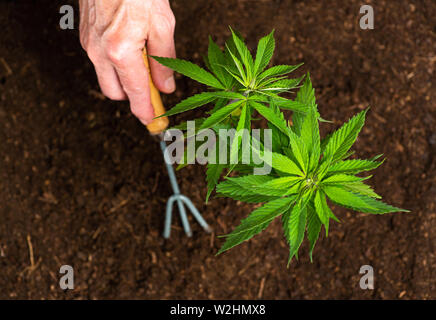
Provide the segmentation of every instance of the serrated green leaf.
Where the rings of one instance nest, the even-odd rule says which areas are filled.
[[[289,131],[286,121],[278,116],[277,115],[272,109],[268,108],[263,105],[259,103],[254,101],[250,101],[249,104],[258,111],[261,115],[285,134],[288,135]]]
[[[230,28],[235,45],[244,65],[245,65],[247,76],[247,80],[250,81],[253,77],[253,70],[254,66],[253,59],[250,52],[246,46],[243,40],[236,35],[231,28]]]
[[[276,196],[270,196],[258,194],[254,193],[252,190],[243,188],[239,184],[235,182],[230,180],[226,180],[218,184],[216,188],[217,194],[218,197],[223,196],[229,197],[235,200],[242,201],[249,203],[258,203],[271,201],[280,197]],[[270,178],[268,176],[259,176],[263,177]]]
[[[226,241],[219,251],[218,254],[219,254],[249,239],[263,230],[269,225],[272,220],[288,209],[294,199],[292,198],[280,198],[267,203],[253,211],[246,219],[242,220],[240,225],[230,234],[226,236]]]
[[[320,145],[321,150],[321,154],[323,154],[325,150],[325,148],[328,142],[332,135],[332,133],[330,133],[325,136],[325,137],[321,139],[321,147]]]
[[[263,188],[284,189],[290,188],[290,187],[294,185],[302,179],[301,177],[291,176],[288,176],[284,177],[276,178],[274,179],[259,185],[259,187]]]
[[[222,66],[226,64],[226,60],[224,54],[216,43],[209,36],[208,58],[210,69],[223,84],[226,89],[230,89],[233,81],[231,77]]]
[[[258,44],[256,55],[254,66],[254,74],[257,75],[267,66],[271,59],[273,55],[275,46],[274,31],[274,29],[270,34],[260,39],[259,43]]]
[[[233,178],[228,177],[227,180],[237,184],[242,188],[247,190],[250,194],[257,194],[271,196],[281,196],[285,195],[288,190],[287,189],[283,189],[268,187],[267,183],[272,181],[273,178],[267,176],[270,179],[266,180],[265,178],[258,178],[261,177],[265,177],[266,176],[255,175],[248,175],[244,176]]]
[[[315,208],[310,202],[307,208],[307,237],[309,241],[309,253],[310,261],[313,262],[313,259],[312,254],[317,240],[318,240],[321,229],[321,222],[319,218]]]
[[[272,153],[272,160],[271,167],[282,172],[284,172],[293,175],[304,176],[304,174],[300,169],[293,161],[286,157],[280,154],[276,153]]]
[[[260,90],[264,90],[270,85],[278,81],[283,80],[288,80],[287,76],[285,75],[283,76],[274,77],[270,77],[266,79],[265,79],[260,83],[262,84],[257,84],[255,87],[255,89]]]
[[[270,128],[272,135],[272,146],[271,151],[276,152],[281,152],[281,151],[283,147],[287,147],[289,144],[289,137],[274,125],[268,121],[267,125],[269,130]],[[273,101],[270,101],[270,107],[271,109],[277,116],[278,117],[284,121],[286,121],[284,115],[280,110],[275,104]]]
[[[300,194],[303,189],[305,185],[305,184],[304,180],[300,180],[302,181],[299,181],[295,184],[290,187],[287,193],[288,194],[290,195],[295,194]]]
[[[247,75],[245,71],[242,63],[238,58],[231,50],[231,49],[227,47],[227,51],[232,59],[234,64],[236,67],[238,71],[239,75],[243,81],[243,85],[247,85]],[[234,73],[229,70],[231,69],[229,69],[226,70],[232,74]]]
[[[212,71],[209,61],[208,56],[202,55],[204,63],[205,63],[206,67],[209,71]]]
[[[327,173],[329,168],[331,165],[331,157],[330,159],[326,159],[322,158],[321,164],[319,165],[317,171],[316,169],[316,174],[319,181],[323,180]]]
[[[271,182],[273,178],[269,176],[249,175],[245,175],[247,176],[242,176],[234,178],[227,178],[226,180],[236,184],[241,188],[247,190],[247,194],[257,195],[274,196],[284,196],[290,190],[283,188],[275,188],[268,186],[268,182]],[[260,177],[267,177],[270,179],[260,178]]]
[[[296,101],[306,106],[306,113],[294,113],[292,119],[294,127],[293,128],[296,133],[300,135],[301,128],[307,112],[311,109],[316,109],[315,94],[311,81],[309,72],[307,74],[305,80],[302,86],[298,92],[295,101]]]
[[[265,85],[265,90],[271,89],[277,90],[277,89],[286,91],[289,90],[296,88],[299,84],[303,78],[304,77],[299,77],[301,78],[293,79],[282,79]]]
[[[198,66],[188,61],[179,59],[162,57],[152,56],[151,57],[163,65],[172,69],[196,81],[215,88],[222,89],[226,88],[221,84],[219,80],[210,73]]]
[[[377,155],[367,160],[371,161],[375,161],[382,157],[383,155],[384,154],[381,154]],[[383,159],[382,163],[384,161]]]
[[[238,75],[239,70],[233,71],[228,65],[224,65],[222,66],[226,71],[227,73],[243,87],[246,87],[246,83],[242,77]]]
[[[303,172],[306,174],[308,173],[309,163],[309,155],[308,150],[304,142],[301,137],[297,136],[291,129],[289,132],[291,151],[292,149],[292,154],[296,160]]]
[[[239,155],[240,151],[240,147],[244,138],[238,134],[243,130],[247,130],[245,134],[243,131],[243,135],[244,134],[250,135],[249,134],[251,119],[251,114],[250,107],[246,104],[244,104],[242,108],[240,117],[236,128],[235,139],[233,139],[230,152],[230,163],[234,163],[236,164],[238,163],[234,161]],[[246,150],[241,150],[244,151]]]
[[[234,37],[230,36],[225,43],[225,47],[224,54],[226,61],[225,65],[229,67],[229,71],[230,70],[234,73],[238,73],[237,67],[235,65],[232,57],[231,56],[229,51],[230,51],[236,55],[240,59],[239,54],[233,40],[233,38]]]
[[[299,68],[303,63],[296,65],[280,65],[274,66],[262,72],[257,78],[258,85],[261,86],[262,84],[262,80],[263,80],[269,77],[275,77],[287,74],[292,72]]]
[[[216,92],[212,92],[215,96],[221,99],[226,99],[231,100],[229,99],[236,100],[244,100],[247,98],[242,94],[237,92],[229,91],[214,91]]]
[[[326,232],[328,235],[328,230],[330,214],[331,211],[327,204],[325,195],[323,191],[321,190],[317,190],[315,194],[314,203],[315,209],[318,216],[322,224],[324,224],[326,228]]]
[[[298,255],[298,250],[304,238],[304,234],[306,226],[307,216],[307,209],[305,204],[301,200],[298,202],[284,213],[282,217],[283,229],[290,248],[290,252],[288,262],[288,266],[294,256]]]
[[[346,154],[349,149],[354,143],[358,135],[364,124],[365,119],[365,115],[368,110],[364,110],[352,118],[344,125],[338,130],[333,133],[328,142],[325,149],[324,154],[324,159],[331,159],[332,164],[333,163],[338,160]]]
[[[307,73],[305,80],[302,86],[297,94],[297,96],[296,100],[308,106],[308,107],[312,107],[315,103],[315,91],[312,85],[311,79],[310,77],[310,73]]]
[[[207,203],[209,199],[211,194],[215,188],[221,175],[221,174],[225,167],[225,165],[221,164],[214,164],[208,163],[207,166],[206,176],[207,186],[207,191],[206,200],[205,202]]]
[[[360,182],[367,178],[358,177],[353,175],[341,174],[336,174],[334,175],[333,175],[323,179],[322,182],[323,185],[335,184],[348,183],[353,183]]]
[[[331,174],[343,173],[348,174],[357,174],[364,171],[369,171],[375,169],[381,165],[384,161],[378,162],[367,160],[354,159],[352,160],[348,160],[337,162],[328,168],[328,173]]]
[[[409,212],[406,210],[394,207],[369,197],[351,192],[344,189],[340,187],[334,186],[324,186],[323,189],[329,198],[335,203],[342,206],[358,211],[368,213],[378,214],[382,214],[392,212]]]
[[[301,133],[300,135],[307,149],[310,156],[309,163],[308,171],[315,169],[318,164],[320,156],[320,143],[319,124],[315,112],[314,108],[309,108],[309,111],[307,115],[304,119],[301,128]]]
[[[354,154],[355,154],[355,151],[351,151],[353,150],[349,151],[345,154],[342,156],[341,156],[340,160],[344,160],[348,158]]]
[[[169,111],[162,115],[155,118],[158,118],[166,116],[170,116],[183,112],[194,109],[196,108],[212,102],[219,98],[217,96],[214,92],[206,92],[198,94],[197,94],[186,99],[182,101],[172,108]]]
[[[225,181],[230,181],[239,185],[244,188],[246,187],[250,190],[253,185],[260,185],[270,181],[274,180],[274,178],[270,176],[266,175],[245,175],[247,176],[235,177],[228,177]]]
[[[223,107],[229,103],[229,99],[221,98],[220,98],[215,101],[215,105],[211,110],[206,112],[207,114],[211,114],[215,113],[215,112]]]
[[[295,175],[299,176],[304,177],[304,174],[295,162],[283,155],[278,153],[267,151],[269,150],[263,150],[264,157],[263,158],[266,164],[277,170],[291,175]],[[261,151],[253,147],[252,152],[260,156]]]
[[[279,96],[278,95],[277,93],[265,90],[257,90],[257,89],[253,91],[256,93],[255,96],[260,95],[264,96],[269,99],[273,99],[278,102],[280,101],[284,101],[288,100],[284,98]],[[253,99],[251,100],[256,100],[254,99]]]
[[[379,199],[381,199],[381,196],[380,196],[376,193],[374,191],[369,185],[367,185],[361,181],[357,182],[351,183],[342,183],[341,186],[346,190],[350,191],[354,193],[358,193],[364,195],[374,198]]]
[[[209,128],[218,123],[222,121],[227,117],[235,110],[244,102],[243,100],[239,100],[239,101],[234,102],[220,109],[204,121],[199,130]]]
[[[270,196],[258,194],[252,195],[254,194],[247,194],[246,190],[242,190],[242,191],[235,192],[229,195],[227,194],[222,193],[218,193],[216,194],[216,198],[225,197],[230,198],[234,200],[239,201],[246,203],[252,203],[254,204],[263,203],[275,200],[281,198],[280,196]]]
[[[275,101],[277,105],[278,105],[280,109],[290,110],[301,114],[303,117],[307,112],[308,108],[303,104],[297,101],[289,100],[285,100],[287,101],[280,100],[282,101]]]
[[[262,224],[266,222],[270,222],[276,217],[281,214],[288,209],[291,204],[296,199],[292,197],[287,197],[285,198],[281,198],[267,203],[261,207],[257,208],[250,214],[248,218],[243,220],[241,224],[230,234],[225,236],[227,237],[248,231],[253,229]]]

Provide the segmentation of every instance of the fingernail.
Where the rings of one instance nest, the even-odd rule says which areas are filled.
[[[165,86],[166,90],[171,92],[175,90],[176,89],[176,85],[175,81],[174,76],[170,76],[165,82]]]

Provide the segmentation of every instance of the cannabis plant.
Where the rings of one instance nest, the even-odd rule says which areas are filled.
[[[206,118],[195,119],[197,131],[204,129],[211,128],[217,131],[221,128],[235,128],[239,130],[245,129],[250,130],[254,110],[268,119],[272,112],[268,107],[271,100],[281,108],[301,113],[306,113],[306,106],[301,103],[280,97],[279,94],[287,92],[298,87],[303,77],[289,80],[286,75],[297,69],[301,65],[279,65],[266,69],[273,55],[275,44],[273,32],[259,40],[255,59],[251,54],[240,35],[232,31],[232,37],[226,41],[224,51],[209,37],[208,55],[204,57],[205,63],[210,72],[188,61],[176,59],[152,56],[158,62],[203,84],[207,85],[209,90],[183,100],[162,116],[170,116],[200,107],[209,104],[214,104],[214,108],[208,112],[210,116]],[[206,202],[214,189],[225,166],[216,162],[207,164],[207,178],[208,188]],[[242,140],[238,138],[232,142],[230,158],[233,159],[239,156],[237,153]],[[187,124],[181,124],[175,128],[185,129]],[[230,171],[236,166],[232,166]]]
[[[249,203],[263,203],[227,236],[219,254],[249,239],[263,230],[277,217],[281,216],[284,234],[290,248],[289,261],[296,256],[306,233],[310,246],[309,253],[311,261],[314,247],[323,225],[327,236],[330,219],[338,221],[329,206],[328,202],[361,212],[377,214],[406,211],[381,202],[380,197],[365,181],[371,176],[362,177],[357,174],[377,168],[384,161],[378,161],[380,155],[368,160],[348,159],[353,154],[350,150],[364,124],[367,110],[360,112],[339,129],[323,138],[319,135],[319,123],[323,121],[319,114],[309,73],[304,77],[290,79],[286,76],[301,65],[280,65],[267,68],[275,48],[273,32],[261,39],[258,44],[255,59],[251,54],[240,35],[231,30],[232,36],[225,44],[224,51],[209,38],[208,56],[204,58],[208,71],[190,62],[178,59],[152,57],[160,63],[209,87],[207,91],[183,100],[164,115],[170,116],[205,105],[214,104],[207,118],[195,119],[200,129],[211,128],[216,130],[220,128],[251,129],[255,113],[266,119],[272,134],[272,148],[267,150],[262,141],[251,146],[258,155],[262,154],[272,169],[268,175],[253,175],[249,169],[257,165],[252,161],[248,164],[208,164],[206,178],[208,185],[207,200],[216,186],[218,195]],[[239,148],[242,140],[234,139],[228,151],[230,158],[241,159]],[[282,110],[293,110],[292,121],[286,119]],[[298,90],[294,99],[285,98],[281,95]],[[223,182],[216,184],[227,168],[227,173]],[[235,171],[235,176],[229,177],[230,171]],[[182,123],[178,128],[186,128]]]

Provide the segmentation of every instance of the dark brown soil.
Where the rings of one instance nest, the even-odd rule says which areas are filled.
[[[193,238],[186,238],[178,219],[174,220],[171,239],[165,242],[161,235],[166,201],[171,192],[158,144],[129,112],[128,104],[106,100],[100,95],[93,68],[79,44],[78,31],[59,30],[59,8],[56,1],[1,1],[0,9],[0,298],[67,299],[158,299],[163,298],[186,299],[314,299],[398,299],[436,298],[436,22],[436,4],[433,0],[409,1],[368,1],[375,9],[375,29],[363,31],[359,27],[361,1],[291,1],[269,0],[171,1],[177,20],[176,37],[178,56],[200,62],[210,33],[221,45],[229,33],[228,24],[240,30],[253,49],[258,38],[276,28],[277,49],[274,64],[306,62],[301,72],[311,71],[321,115],[335,123],[322,125],[323,133],[331,131],[367,105],[371,106],[366,125],[356,145],[357,155],[364,158],[383,153],[389,160],[375,172],[372,184],[388,203],[412,210],[410,214],[365,215],[337,208],[336,212],[343,223],[333,225],[327,239],[323,235],[315,248],[313,264],[309,263],[307,243],[303,246],[299,261],[286,268],[288,251],[278,220],[263,234],[219,257],[214,256],[222,242],[216,235],[228,232],[253,208],[230,200],[215,199],[205,206],[204,166],[192,166],[177,173],[182,189],[191,198],[216,231],[209,236],[192,220]],[[164,98],[169,107],[202,88],[187,78],[177,77],[177,93]],[[64,292],[59,287],[59,267],[66,264],[75,269],[75,290]],[[359,289],[359,268],[367,263],[375,269],[375,291]],[[172,119],[173,123],[198,115],[199,111]],[[29,259],[32,245],[33,262]]]

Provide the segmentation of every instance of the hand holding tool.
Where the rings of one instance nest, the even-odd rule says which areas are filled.
[[[186,205],[198,222],[204,229],[207,233],[211,231],[211,229],[188,197],[180,193],[180,191],[172,164],[167,162],[168,156],[166,156],[167,148],[164,138],[164,131],[168,128],[169,121],[167,117],[161,117],[153,120],[153,122],[146,126],[152,136],[153,135],[159,137],[161,150],[162,150],[171,185],[174,193],[168,200],[166,207],[166,212],[163,237],[166,238],[170,238],[170,232],[173,206],[176,201],[177,203],[182,222],[183,227],[188,237],[192,236],[192,232],[189,223],[184,205]],[[143,53],[143,59],[149,73],[150,98],[155,113],[155,117],[162,115],[166,112],[161,99],[160,94],[153,82],[149,67],[148,58],[145,47]]]

